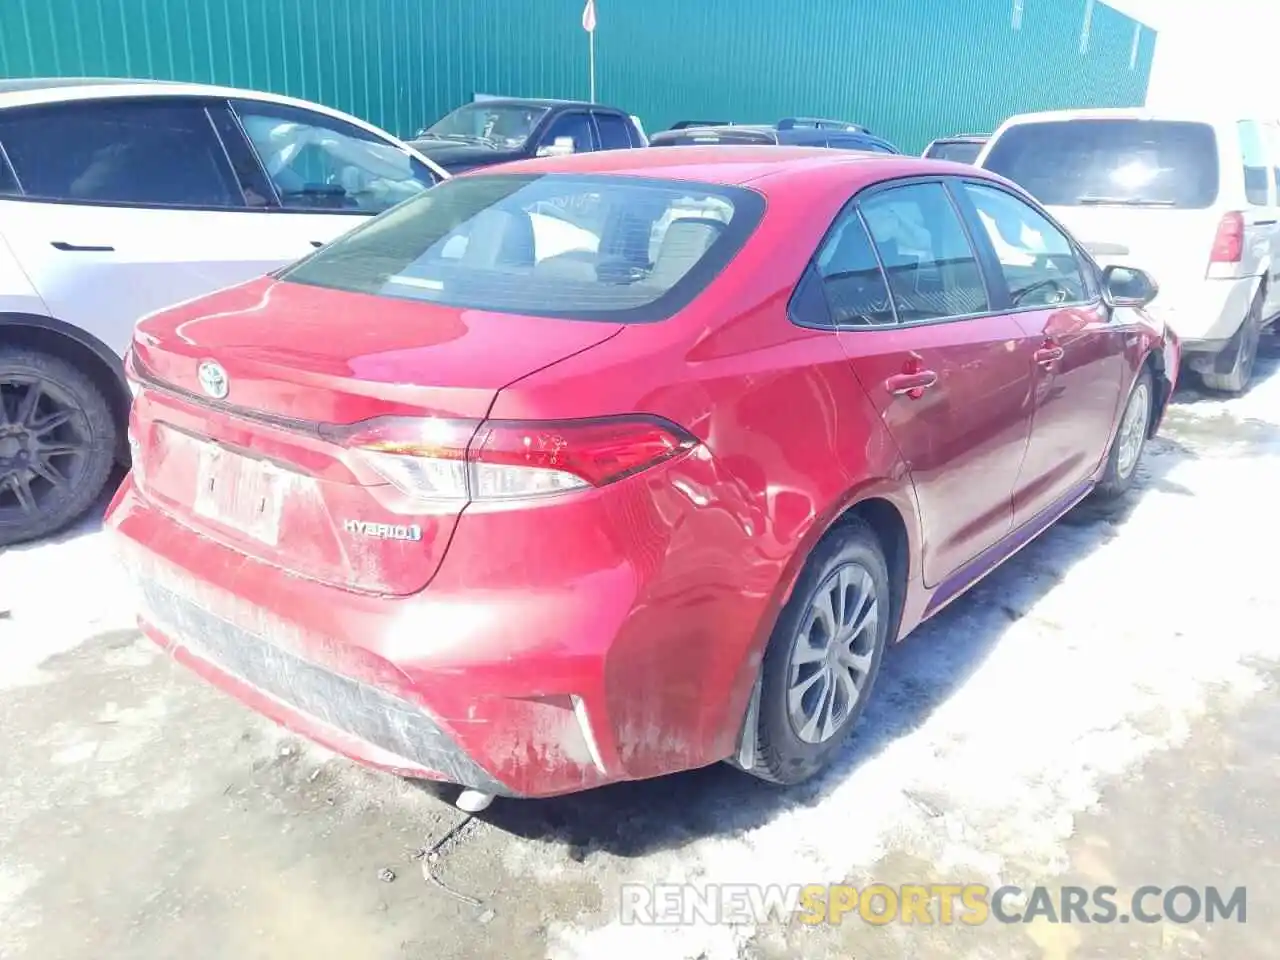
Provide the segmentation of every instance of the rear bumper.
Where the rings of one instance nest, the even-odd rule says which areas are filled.
[[[631,490],[635,509],[621,509],[615,492],[605,517],[580,504],[566,506],[600,534],[570,552],[546,535],[560,517],[531,517],[526,530],[510,516],[504,520],[505,542],[483,534],[453,545],[430,589],[406,598],[371,596],[300,578],[242,555],[187,528],[140,493],[131,474],[108,509],[107,526],[139,588],[142,630],[200,676],[277,722],[356,761],[404,776],[449,782],[502,796],[549,796],[706,765],[731,756],[755,672],[749,652],[764,600],[742,596],[741,575],[687,548],[666,553],[660,512],[640,512],[647,499],[640,483]],[[706,510],[685,525],[692,537],[714,515]],[[665,469],[697,471],[698,463],[673,464]],[[654,485],[670,489],[672,480],[658,477]]]
[[[1147,308],[1152,315],[1168,324],[1179,336],[1185,357],[1219,353],[1234,334],[1248,313],[1260,281],[1259,276],[1234,279],[1208,279],[1192,284],[1180,285],[1166,297],[1163,293]]]

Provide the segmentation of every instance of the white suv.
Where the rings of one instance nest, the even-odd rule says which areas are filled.
[[[49,534],[82,515],[100,494],[115,462],[127,459],[124,429],[129,399],[120,361],[136,320],[151,311],[244,281],[298,259],[368,218],[448,176],[420,153],[368,123],[323,106],[276,95],[194,84],[104,79],[0,80],[0,546]]]
[[[996,131],[975,162],[1027,189],[1077,236],[1100,264],[1125,263],[1140,266],[1155,277],[1161,292],[1147,311],[1165,322],[1182,338],[1185,362],[1210,388],[1236,394],[1247,389],[1262,331],[1280,312],[1280,129],[1274,121],[1227,116],[1203,117],[1126,108],[1029,114],[1012,117]]]

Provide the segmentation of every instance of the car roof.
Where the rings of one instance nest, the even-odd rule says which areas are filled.
[[[1206,112],[1195,110],[1156,110],[1140,107],[1126,108],[1108,108],[1068,109],[1025,113],[1011,116],[1001,125],[1002,129],[1015,124],[1096,119],[1116,119],[1182,121],[1213,123],[1218,122],[1232,122],[1237,119],[1248,118],[1248,111],[1241,111],[1239,118],[1231,111]]]
[[[98,100],[185,96],[245,100],[299,108],[347,122],[400,143],[394,135],[362,119],[319,103],[268,92],[207,84],[149,79],[128,78],[69,77],[65,78],[27,78],[0,80],[0,110],[22,107]],[[409,148],[414,157],[425,164],[439,176],[448,176],[439,166],[416,150]]]
[[[499,106],[529,106],[549,108],[560,107],[576,107],[621,112],[619,108],[578,100],[543,98],[504,97],[488,97],[483,100],[471,102],[462,106],[469,106],[473,105],[486,106],[494,105]]]
[[[321,104],[270,92],[216,85],[149,79],[88,77],[84,78],[32,78],[0,80],[0,109],[43,104],[102,99],[184,96],[231,98],[295,106],[349,120],[356,120],[360,125],[376,129],[360,119]]]
[[[693,181],[728,186],[759,185],[767,179],[771,186],[795,178],[804,178],[825,172],[867,182],[917,175],[940,174],[975,176],[974,168],[964,164],[892,154],[867,153],[818,147],[755,145],[710,146],[686,146],[679,149],[644,149],[601,151],[520,161],[460,175],[513,174],[526,173],[634,176],[677,181]]]

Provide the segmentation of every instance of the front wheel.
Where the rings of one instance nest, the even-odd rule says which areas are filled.
[[[787,785],[804,782],[830,764],[864,709],[879,668],[891,620],[891,594],[886,561],[875,534],[860,520],[851,520],[832,534],[815,550],[779,618],[764,657],[756,735],[755,764],[748,772],[764,780]]]
[[[40,538],[60,530],[84,514],[104,489],[114,462],[118,434],[108,403],[91,379],[58,356],[21,348],[0,348],[0,547]]]
[[[1095,496],[1102,500],[1115,500],[1127,493],[1132,486],[1150,430],[1154,400],[1154,385],[1150,371],[1145,366],[1133,384],[1109,452],[1104,474],[1095,491]]]

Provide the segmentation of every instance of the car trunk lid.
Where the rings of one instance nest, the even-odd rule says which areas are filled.
[[[618,324],[577,322],[474,311],[263,279],[145,318],[137,328],[131,365],[144,386],[136,402],[133,429],[135,476],[143,493],[191,528],[241,552],[312,579],[368,593],[406,595],[424,587],[437,569],[466,501],[431,501],[409,496],[368,467],[325,426],[392,416],[458,422],[463,430],[485,418],[499,389],[527,375],[607,340],[622,328]]]

